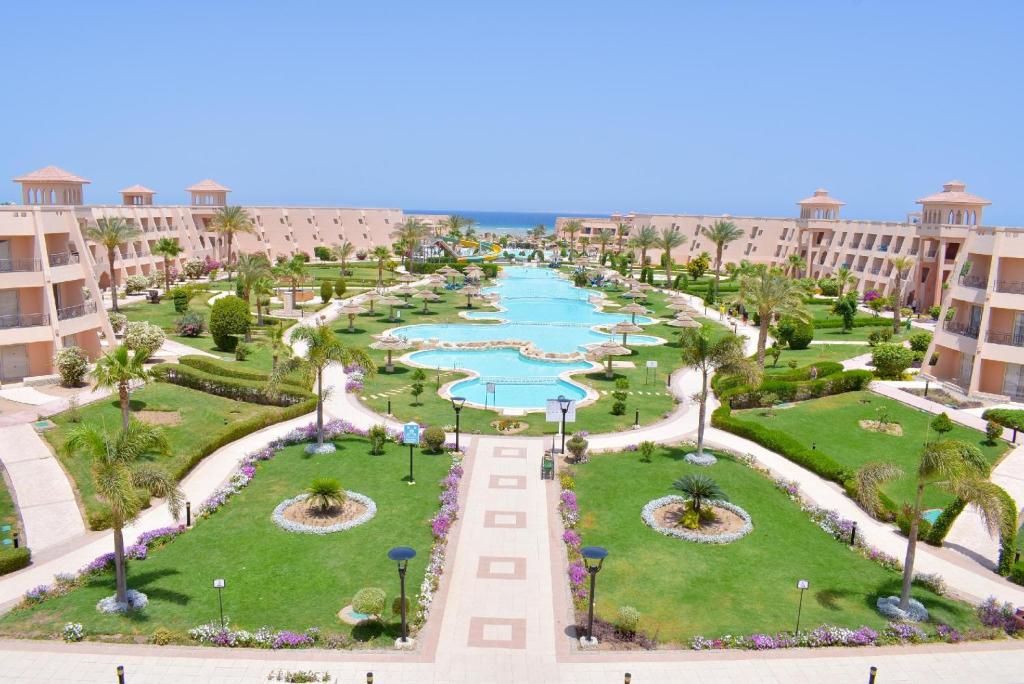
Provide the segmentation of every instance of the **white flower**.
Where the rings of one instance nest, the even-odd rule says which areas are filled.
[[[729,502],[718,500],[706,500],[705,503],[733,512],[744,521],[743,527],[738,531],[712,535],[703,534],[684,528],[669,528],[658,525],[654,517],[654,511],[666,505],[674,503],[685,503],[687,499],[678,495],[668,495],[647,503],[642,510],[642,518],[645,524],[661,534],[699,543],[712,544],[726,544],[737,540],[749,534],[753,528],[750,515],[743,509]]]
[[[346,491],[347,498],[365,505],[366,509],[361,515],[350,520],[327,526],[317,526],[307,525],[290,520],[284,517],[284,511],[293,504],[305,500],[310,496],[305,492],[295,497],[282,501],[274,510],[272,514],[273,521],[284,530],[291,532],[324,535],[336,532],[348,530],[363,524],[375,516],[377,509],[375,502],[367,496],[351,491]]]

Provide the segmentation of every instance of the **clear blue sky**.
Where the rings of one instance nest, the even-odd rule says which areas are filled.
[[[0,102],[0,171],[5,179],[51,163],[91,178],[88,201],[114,202],[118,188],[138,182],[154,187],[165,204],[185,200],[184,186],[210,176],[234,188],[233,201],[256,204],[313,204],[600,212],[637,210],[792,216],[795,202],[823,185],[846,202],[849,217],[894,219],[915,208],[912,201],[956,177],[994,202],[985,222],[1024,225],[1024,50],[1024,3],[913,2],[478,2],[93,2],[3,3],[0,51],[5,74]],[[0,199],[16,199],[16,187],[3,180]]]

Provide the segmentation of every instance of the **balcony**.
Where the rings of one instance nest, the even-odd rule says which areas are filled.
[[[1000,292],[1014,294],[1024,294],[1024,281],[1013,281],[997,280],[995,284],[995,291]]]
[[[875,275],[879,275],[881,271],[881,267],[870,268],[870,274]]]
[[[21,313],[0,316],[0,329],[21,328],[44,326],[49,324],[49,318],[48,314],[42,313]]]
[[[979,326],[975,326],[967,323],[963,323],[955,321],[946,321],[943,326],[944,330],[959,335],[974,339],[978,339],[980,330]]]
[[[1008,332],[989,331],[987,335],[987,342],[998,344],[1020,347],[1024,347],[1024,331]]]
[[[961,275],[959,278],[959,284],[964,285],[962,286],[978,289],[986,289],[987,285],[987,280],[980,276]]]
[[[41,270],[41,263],[39,259],[27,258],[20,258],[18,259],[0,259],[0,273],[21,272],[34,272]]]
[[[889,244],[887,243],[883,244],[878,247],[878,251],[883,252],[888,252],[889,248]]]
[[[57,314],[57,318],[62,321],[80,317],[86,315],[96,313],[97,307],[95,301],[87,301],[82,304],[58,309]]]
[[[48,260],[51,267],[55,267],[78,264],[80,261],[80,255],[76,252],[60,252],[58,253],[51,253]]]

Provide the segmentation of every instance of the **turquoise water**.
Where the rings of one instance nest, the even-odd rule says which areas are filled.
[[[921,518],[927,521],[932,524],[935,524],[942,512],[942,509],[929,509],[921,512]]]
[[[500,294],[500,304],[507,310],[499,312],[471,312],[468,317],[480,323],[421,324],[396,328],[392,333],[413,340],[435,339],[452,342],[513,340],[530,342],[543,352],[566,353],[585,350],[585,346],[607,341],[610,336],[590,330],[594,325],[611,325],[631,318],[629,314],[599,312],[588,300],[594,291],[578,288],[549,268],[504,267],[498,285],[486,290]],[[515,350],[430,350],[413,353],[410,359],[431,368],[472,370],[483,378],[463,381],[452,387],[452,395],[465,397],[472,402],[506,408],[543,408],[548,398],[556,398],[561,394],[574,399],[582,399],[586,394],[584,388],[557,378],[560,373],[590,368],[589,363],[545,361],[527,358]],[[658,344],[659,339],[648,335],[630,334],[627,344]],[[486,382],[494,382],[496,391],[494,395],[485,397]],[[649,318],[638,316],[637,323],[649,322]]]

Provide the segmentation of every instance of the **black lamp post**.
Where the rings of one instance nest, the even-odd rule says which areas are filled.
[[[799,599],[795,634],[799,636],[799,630],[802,607],[802,603],[804,592],[808,589],[809,585],[808,580],[799,580],[797,586],[800,591],[800,599]]]
[[[405,580],[408,562],[410,560],[416,556],[416,551],[409,547],[394,547],[388,551],[388,558],[396,562],[397,564],[400,581],[400,596],[401,630],[401,640],[403,644],[407,643],[408,639],[407,617],[405,587]]]
[[[465,397],[456,397],[454,396],[450,398],[454,409],[456,417],[455,432],[455,448],[458,452],[460,443],[460,414],[466,400]]]
[[[213,587],[218,590],[220,617],[222,628],[222,632],[226,630],[223,606],[222,591],[225,586],[225,579],[215,579],[213,582]]]
[[[593,620],[596,580],[596,576],[603,564],[604,559],[608,556],[608,552],[605,548],[597,546],[589,546],[581,548],[581,555],[583,556],[586,568],[590,576],[590,583],[587,638],[589,643],[593,644],[594,640],[593,633]]]
[[[561,427],[562,438],[561,439],[561,453],[565,454],[565,438],[566,416],[571,403],[571,401],[563,395],[559,395],[558,400],[562,416]]]

